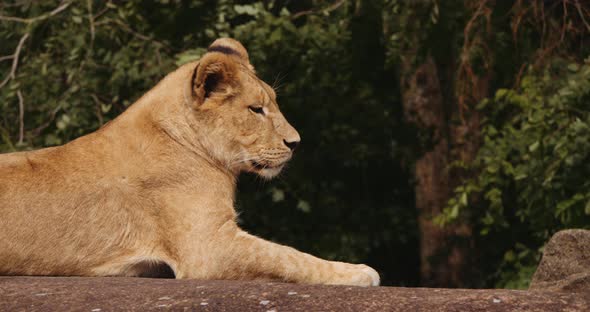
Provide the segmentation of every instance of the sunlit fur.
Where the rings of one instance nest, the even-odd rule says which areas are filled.
[[[231,279],[271,278],[294,282],[359,285],[366,286],[379,284],[379,275],[367,266],[322,260],[288,247],[268,242],[240,230],[235,222],[234,197],[236,179],[240,172],[252,172],[268,179],[277,175],[293,154],[285,142],[299,142],[299,135],[280,113],[273,89],[257,78],[243,46],[235,40],[219,38],[199,61],[187,64],[172,72],[116,119],[95,132],[61,146],[34,151],[0,155],[0,274],[16,275],[140,276],[158,263],[167,263],[178,278]]]

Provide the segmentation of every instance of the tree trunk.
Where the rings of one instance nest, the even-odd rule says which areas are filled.
[[[463,224],[447,226],[443,228],[433,223],[432,218],[441,213],[452,193],[454,185],[451,173],[448,167],[451,161],[455,159],[454,154],[462,159],[468,155],[474,154],[472,150],[461,151],[452,149],[457,140],[465,136],[455,136],[460,128],[450,126],[449,119],[445,110],[437,67],[432,57],[427,57],[426,61],[418,66],[413,66],[408,60],[402,63],[402,96],[406,121],[418,127],[421,133],[429,133],[429,148],[417,160],[415,166],[416,183],[415,187],[416,203],[421,238],[420,242],[421,262],[421,285],[428,286],[460,287],[464,285],[467,264],[466,260],[467,250],[471,244],[469,239],[471,232],[469,227]],[[472,145],[461,144],[458,149]]]

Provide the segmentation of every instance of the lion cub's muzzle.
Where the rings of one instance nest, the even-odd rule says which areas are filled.
[[[284,148],[280,149],[271,149],[259,151],[258,156],[251,160],[250,161],[251,170],[265,178],[271,178],[277,175],[283,169],[285,165],[292,157],[293,152],[291,148],[287,149]]]

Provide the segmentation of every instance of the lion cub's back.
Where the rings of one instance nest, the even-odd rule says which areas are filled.
[[[60,147],[55,147],[32,151],[0,154],[0,212],[11,201],[9,197],[14,197],[20,190],[31,189],[34,191],[39,191],[42,184],[47,182],[56,178],[55,173],[55,168],[50,165],[53,157],[60,152]]]

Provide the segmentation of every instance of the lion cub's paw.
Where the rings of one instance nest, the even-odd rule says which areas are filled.
[[[337,284],[346,285],[367,287],[368,286],[379,286],[380,282],[380,278],[378,273],[372,268],[366,265],[360,264],[356,265],[352,264],[347,264],[341,263],[346,266],[343,270],[339,272],[339,278],[331,284]]]
[[[359,280],[358,286],[379,286],[380,284],[380,277],[377,271],[372,268],[368,266],[364,265],[360,264],[362,265],[358,265],[360,269],[361,273],[356,278],[360,279]]]

